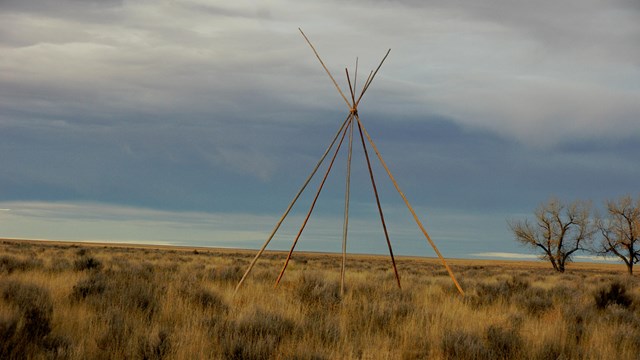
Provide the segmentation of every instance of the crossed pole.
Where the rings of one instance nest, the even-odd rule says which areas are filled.
[[[447,270],[459,293],[464,297],[464,292],[444,258],[428,234],[413,208],[399,186],[359,117],[358,110],[358,105],[384,62],[390,53],[389,49],[376,69],[370,72],[357,99],[355,98],[358,66],[357,58],[353,84],[352,84],[348,69],[345,69],[351,100],[347,98],[324,63],[313,45],[301,29],[298,29],[312,50],[348,107],[349,112],[346,118],[339,128],[330,144],[277,223],[269,236],[250,264],[235,288],[235,294],[237,292],[276,233],[298,199],[314,176],[336,142],[340,138],[323,178],[318,188],[305,218],[293,242],[289,252],[274,286],[277,287],[283,276],[300,237],[309,219],[346,136],[349,132],[344,218],[342,251],[340,296],[344,295],[345,272],[349,209],[351,161],[354,128],[357,124],[359,135],[364,152],[375,198],[389,251],[394,272],[398,287],[401,288],[401,284],[378,193],[365,140],[365,136],[401,197],[427,240],[436,253]]]

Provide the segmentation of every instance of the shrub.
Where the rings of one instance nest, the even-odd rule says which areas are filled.
[[[366,332],[375,333],[382,333],[387,336],[394,337],[402,329],[398,326],[413,310],[410,302],[400,300],[402,296],[395,296],[385,302],[386,295],[382,289],[377,292],[367,297],[360,297],[351,299],[343,304],[342,313],[347,313],[350,319],[348,326],[349,331],[356,337]],[[370,299],[377,299],[371,302]]]
[[[234,284],[240,281],[242,277],[243,273],[242,268],[236,265],[234,266],[222,266],[212,269],[209,274],[209,278],[214,281],[216,281],[229,284],[229,283]]]
[[[121,298],[124,305],[128,305],[147,314],[148,318],[151,318],[157,309],[159,305],[157,294],[153,285],[140,281],[134,281],[136,282],[129,283],[127,287],[121,288],[118,289],[120,293]]]
[[[510,328],[507,329],[494,325],[487,328],[483,337],[472,333],[468,333],[460,330],[455,330],[444,334],[442,340],[442,349],[446,359],[509,359],[518,358],[524,343],[518,332],[514,329]]]
[[[489,284],[483,283],[478,284],[476,288],[476,295],[469,297],[468,302],[473,306],[489,305],[494,303],[499,300],[502,300],[506,302],[510,301],[513,296],[521,293],[529,289],[530,284],[526,279],[516,276],[506,281],[502,281],[494,284],[490,283]]]
[[[517,358],[518,351],[523,347],[523,342],[518,332],[513,329],[506,329],[493,325],[487,329],[485,334],[490,354],[492,359],[508,359]]]
[[[0,358],[7,358],[14,353],[14,349],[16,345],[16,335],[19,324],[19,318],[16,316],[9,317],[0,318]]]
[[[327,281],[319,276],[317,275],[310,275],[307,273],[303,273],[298,282],[295,293],[296,298],[308,306],[318,306],[322,308],[333,308],[340,303],[340,293],[339,284],[335,281]]]
[[[0,347],[1,351],[0,358],[10,358],[33,357],[45,343],[46,338],[51,331],[51,320],[53,312],[53,306],[48,291],[35,285],[13,281],[0,284],[0,293],[4,301],[15,306],[18,311],[17,316],[0,321],[0,333],[3,343]]]
[[[111,312],[109,315],[107,325],[107,329],[96,341],[98,348],[108,353],[112,352],[116,349],[124,349],[126,344],[133,332],[132,326],[126,322],[125,317],[119,312]]]
[[[491,354],[485,346],[483,340],[480,336],[459,330],[454,330],[443,334],[441,346],[446,359],[464,360],[467,359],[471,360],[480,359],[491,359]]]
[[[164,330],[160,330],[157,334],[153,334],[150,336],[144,336],[140,338],[138,355],[140,359],[148,360],[151,359],[156,359],[158,360],[166,358],[170,351],[171,345],[168,332]]]
[[[51,334],[45,338],[42,345],[47,358],[52,359],[66,359],[70,358],[70,351],[72,344],[70,340],[66,337],[62,336],[52,336]]]
[[[0,257],[0,273],[7,272],[5,273],[10,274],[16,271],[25,271],[33,269],[41,268],[43,265],[41,260],[33,258],[25,259],[20,259],[13,256],[5,255]]]
[[[541,346],[533,358],[538,359],[571,359],[565,353],[565,349],[559,342],[551,341],[546,341],[546,343]]]
[[[155,315],[163,298],[162,294],[159,290],[167,289],[156,281],[146,267],[136,267],[123,271],[117,271],[109,270],[102,273],[92,272],[86,280],[79,281],[72,289],[71,296],[73,300],[85,300],[100,313],[105,313],[114,308],[124,311],[139,311],[148,321]]]
[[[568,319],[567,320],[568,324],[567,329],[567,340],[572,343],[577,345],[580,344],[584,336],[585,328],[585,324],[583,316],[580,314],[575,314]]]
[[[431,345],[428,338],[424,336],[415,335],[409,338],[401,349],[400,358],[403,360],[412,360],[429,359],[430,355]]]
[[[274,313],[269,313],[258,309],[247,316],[241,318],[237,325],[238,332],[249,337],[273,337],[276,342],[280,342],[285,336],[291,335],[295,327],[294,323],[292,321]]]
[[[379,293],[380,287],[378,283],[366,282],[355,282],[350,288],[350,292],[353,294],[354,298],[358,298],[371,299],[375,297],[380,295]]]
[[[22,263],[16,258],[12,256],[5,255],[1,257],[0,258],[0,272],[5,272],[9,274],[16,270],[21,269],[22,265]]]
[[[521,293],[515,297],[515,300],[518,305],[526,311],[528,315],[535,316],[539,316],[553,306],[553,302],[549,293],[549,292],[539,288],[532,287]]]
[[[577,288],[570,287],[565,284],[560,284],[548,290],[548,295],[556,304],[560,305],[564,305],[570,303],[572,303],[575,299],[579,298],[579,292]],[[579,283],[583,280],[576,280],[576,283]]]
[[[53,306],[48,291],[32,284],[24,284],[17,282],[8,282],[2,288],[2,296],[4,300],[18,307],[22,318],[22,335],[31,340],[40,340],[50,332],[51,328],[50,322],[53,311]]]
[[[83,256],[74,261],[74,267],[76,271],[92,270],[94,269],[98,270],[101,266],[102,265],[100,261],[92,257],[88,256]]]
[[[226,324],[226,329],[219,329],[218,334],[223,356],[227,359],[271,359],[281,341],[286,337],[292,336],[295,332],[295,325],[292,321],[277,314],[265,312],[259,309],[257,309],[244,315],[236,322],[230,322]]]
[[[605,287],[598,290],[594,295],[595,304],[598,309],[605,309],[608,305],[615,304],[619,305],[625,308],[629,308],[632,303],[632,299],[630,295],[626,291],[626,287],[622,284],[618,282],[614,282],[607,288]]]
[[[200,288],[194,291],[191,296],[192,301],[200,306],[204,309],[211,309],[217,312],[222,312],[227,310],[227,305],[218,294],[210,290]]]
[[[50,261],[50,263],[49,270],[53,272],[61,272],[73,269],[74,267],[71,263],[71,262],[66,259],[62,258],[55,258]]]
[[[321,353],[309,353],[308,350],[304,349],[298,354],[295,354],[289,357],[286,358],[289,360],[326,360],[331,359],[331,358]]]
[[[73,286],[71,295],[73,299],[78,300],[84,299],[91,295],[98,295],[104,293],[106,286],[106,279],[104,275],[100,274],[96,274],[91,276],[87,279],[79,281],[75,286]]]

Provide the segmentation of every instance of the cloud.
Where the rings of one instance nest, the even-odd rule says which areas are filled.
[[[12,211],[3,214],[0,218],[2,224],[2,237],[30,238],[56,240],[101,241],[114,242],[139,242],[161,244],[207,246],[221,246],[252,247],[265,236],[266,225],[273,220],[269,217],[265,217],[248,214],[216,214],[192,212],[176,212],[90,203],[13,202],[3,202],[3,206],[11,207]]]
[[[634,116],[638,111],[637,66],[636,40],[640,37],[639,12],[627,2],[577,2],[561,5],[554,3],[518,6],[502,1],[488,1],[481,5],[442,1],[379,5],[364,12],[360,11],[368,2],[344,4],[344,12],[332,13],[330,5],[293,4],[283,1],[272,2],[268,7],[248,2],[230,6],[195,2],[158,3],[141,1],[131,3],[66,1],[55,9],[30,2],[8,2],[4,17],[5,41],[22,43],[28,46],[5,46],[3,69],[7,74],[3,107],[21,113],[62,117],[81,114],[88,120],[109,122],[126,117],[130,121],[149,121],[165,113],[190,122],[197,116],[220,118],[237,115],[250,122],[251,114],[272,115],[310,104],[309,99],[328,99],[315,106],[339,108],[339,100],[295,29],[301,23],[309,24],[309,34],[344,87],[341,69],[359,55],[364,72],[373,67],[387,46],[395,49],[370,97],[369,109],[393,114],[397,108],[416,113],[441,113],[464,125],[484,128],[529,144],[547,146],[575,138],[592,138],[596,136],[628,137],[640,131]],[[118,17],[99,20],[83,15],[99,8],[117,10]],[[339,26],[332,29],[324,25],[329,17]],[[366,19],[351,21],[356,11]],[[293,15],[305,14],[297,22]]]
[[[473,4],[459,1],[343,2],[240,1],[231,3],[203,1],[59,1],[54,5],[29,0],[0,3],[0,154],[0,200],[69,202],[88,201],[178,211],[226,212],[264,214],[282,209],[325,148],[347,109],[296,28],[303,28],[344,90],[344,68],[359,59],[360,84],[389,47],[392,52],[358,110],[405,191],[417,206],[491,215],[492,233],[505,241],[504,213],[530,210],[551,192],[570,197],[608,198],[636,189],[638,144],[640,103],[638,60],[639,11],[635,1],[580,1],[523,4],[496,0]],[[330,202],[342,200],[343,180],[323,192]],[[441,230],[438,234],[458,242],[468,233]],[[337,166],[332,178],[341,179],[345,166]]]
[[[413,111],[440,113],[466,126],[485,128],[508,138],[512,137],[525,144],[545,148],[577,139],[592,139],[604,136],[617,139],[635,137],[640,131],[640,125],[635,119],[640,101],[640,91],[633,84],[640,80],[638,65],[640,50],[632,45],[640,40],[640,14],[636,6],[626,1],[603,2],[593,1],[549,2],[516,5],[506,1],[487,1],[480,3],[441,1],[411,2],[377,4],[389,14],[402,14],[403,24],[374,11],[368,30],[392,44],[393,53],[384,74],[398,81],[394,100],[403,98],[415,105],[421,102],[424,106]],[[375,99],[380,107],[396,110],[392,102],[384,102],[386,95]],[[384,32],[386,21],[396,29]],[[407,37],[392,36],[406,31]],[[390,88],[384,83],[378,91]],[[406,113],[408,108],[404,105],[399,107]]]
[[[464,90],[456,92],[455,96],[464,101],[464,107],[453,108],[450,114],[462,122],[472,126],[486,127],[506,137],[514,136],[522,143],[539,146],[543,148],[580,139],[604,138],[623,139],[632,137],[640,130],[640,126],[635,119],[640,110],[640,94],[593,84],[577,84],[556,79],[530,79],[508,83],[495,84],[488,79],[484,81],[472,81],[470,86]],[[504,98],[508,92],[510,101],[505,102]],[[482,83],[489,84],[483,87]]]
[[[519,3],[516,7],[512,2],[500,0],[468,5],[458,8],[473,17],[497,23],[531,37],[544,46],[562,55],[589,55],[582,58],[582,62],[614,61],[621,63],[633,64],[639,53],[637,49],[628,47],[627,44],[640,36],[640,26],[637,21],[640,14],[637,4],[631,1],[621,0],[604,3],[596,0],[584,1],[575,0],[562,2],[546,1],[535,3]]]

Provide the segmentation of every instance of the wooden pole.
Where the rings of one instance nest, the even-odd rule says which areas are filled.
[[[373,74],[373,70],[371,70],[365,82],[365,86],[370,81]],[[360,94],[358,101],[356,102],[359,103],[360,97],[361,99],[363,94],[361,92],[361,96]]]
[[[341,296],[344,296],[344,290],[346,258],[347,239],[348,231],[349,200],[350,196],[350,179],[351,161],[352,155],[353,133],[353,128],[354,116],[351,116],[351,125],[349,137],[349,150],[347,162],[347,172],[346,181],[345,202],[344,222],[343,231],[342,255],[341,278],[341,286],[340,288]]]
[[[300,32],[316,56],[322,66],[331,79],[334,85],[350,109],[353,105],[348,101],[346,97],[333,77],[328,69],[323,62],[315,48],[307,37],[301,29],[302,28],[298,28]]]
[[[357,89],[357,84],[358,66],[358,57],[356,57],[355,70],[354,76],[353,89],[353,93],[356,93]],[[354,103],[355,105],[355,102]]]
[[[358,121],[358,127],[361,140],[367,164],[372,185],[383,229],[390,255],[398,287],[401,289],[401,284],[399,274],[397,270],[396,263],[394,257],[392,248],[387,229],[376,185],[367,149],[361,127]]]
[[[352,100],[352,103],[355,104],[355,99],[354,90],[352,86],[348,70],[349,69],[345,68],[346,75],[350,92]]]
[[[363,89],[358,99],[354,105],[353,107],[357,108],[357,106],[365,93],[375,77],[377,73],[388,56],[391,50],[389,48],[387,52],[376,69],[370,77],[363,87]]]
[[[445,267],[458,290],[463,297],[465,293],[457,281],[452,271],[444,258],[432,240],[412,207],[396,181],[382,157],[375,144],[360,120],[359,117],[355,117],[359,124],[380,161],[394,185],[396,189],[403,199],[406,205],[413,216],[414,219],[426,238],[428,242],[432,247],[442,262]]]
[[[234,293],[235,294],[241,286],[259,258],[262,254],[272,239],[286,217],[289,213],[293,206],[317,171],[320,166],[337,140],[344,127],[351,118],[351,114],[349,114],[336,133],[332,141],[302,186],[289,205],[265,242],[252,261],[235,288]]]
[[[348,130],[350,126],[354,126],[352,120],[342,133],[342,136],[337,146],[333,156],[322,180],[320,184],[307,214],[293,242],[290,250],[279,275],[275,283],[274,288],[276,288],[284,274],[289,262],[295,247],[309,219],[325,183],[331,170],[344,139]]]

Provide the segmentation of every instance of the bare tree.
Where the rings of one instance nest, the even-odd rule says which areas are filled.
[[[577,251],[586,249],[596,231],[595,227],[590,218],[591,210],[591,203],[583,201],[576,201],[567,205],[552,197],[546,204],[540,205],[535,212],[535,223],[531,223],[528,219],[522,220],[511,220],[507,223],[515,236],[516,240],[527,246],[538,249],[542,252],[541,258],[550,261],[554,269],[559,272],[564,272],[566,263],[571,261],[573,256]]]
[[[621,258],[627,267],[629,274],[633,274],[633,268],[634,264],[640,262],[640,197],[634,202],[631,196],[628,195],[620,198],[616,201],[611,200],[606,202],[607,210],[607,216],[603,219],[597,219],[598,228],[602,236],[600,246],[597,252],[603,255],[612,253]]]

